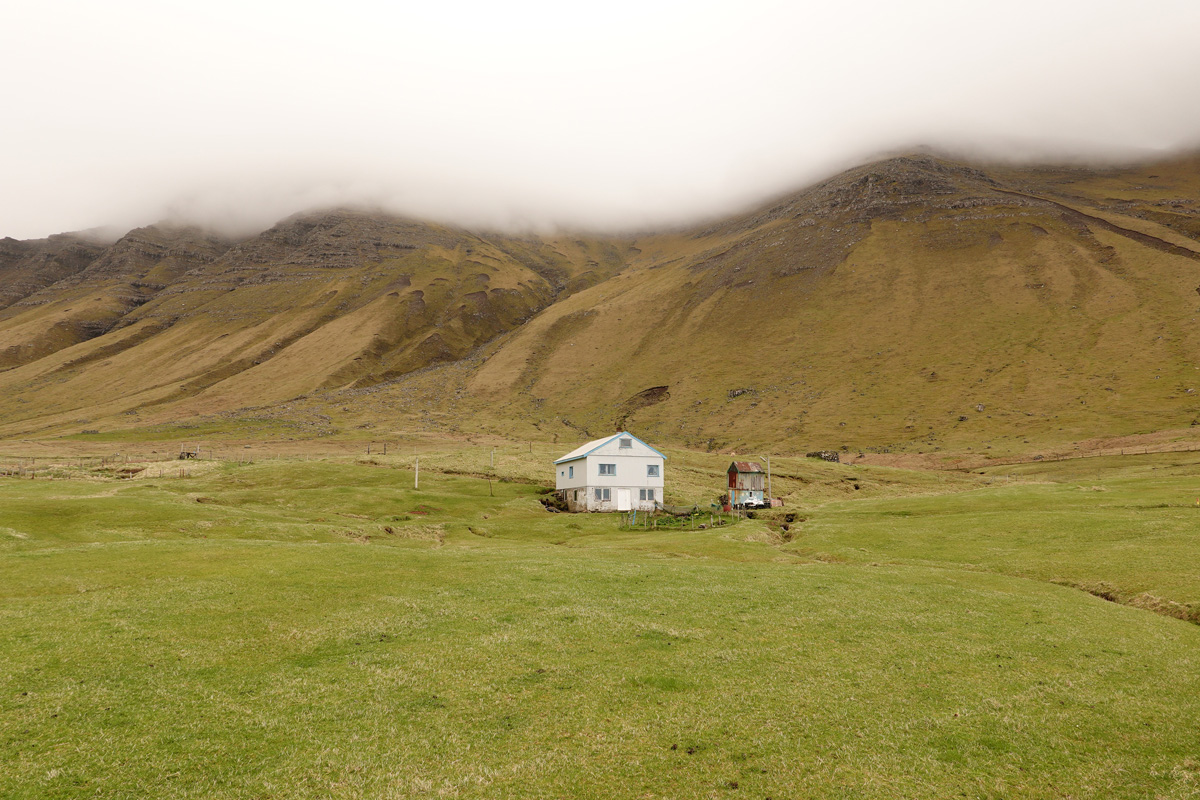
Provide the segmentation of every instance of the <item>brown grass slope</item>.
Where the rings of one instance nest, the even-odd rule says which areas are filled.
[[[29,265],[25,283],[4,281],[5,287],[37,286],[37,290],[24,293],[20,300],[0,311],[0,370],[30,363],[68,347],[95,338],[116,327],[131,312],[192,269],[215,260],[229,244],[196,229],[168,226],[153,226],[132,231],[104,250],[79,244],[69,249],[61,247],[53,260],[43,259]]]
[[[317,389],[366,386],[436,363],[456,360],[503,331],[512,329],[563,294],[603,279],[625,262],[618,245],[495,238],[376,214],[338,211],[294,217],[249,240],[217,248],[216,240],[191,238],[165,245],[158,227],[133,232],[85,270],[34,295],[39,304],[0,321],[0,340],[45,343],[49,333],[70,326],[80,333],[71,340],[41,344],[39,356],[0,374],[0,419],[8,435],[48,429],[66,429],[119,415],[101,427],[128,426],[235,408],[276,403]]]
[[[84,237],[64,233],[41,240],[19,241],[10,238],[0,239],[0,321],[22,313],[41,304],[34,296],[43,289],[84,270],[105,252],[105,247]],[[68,323],[55,330],[52,322],[49,327],[36,325],[13,335],[0,333],[0,370],[35,359],[60,347],[77,341],[79,337],[72,334]],[[0,322],[0,331],[7,326]]]
[[[378,215],[342,211],[298,216],[152,285],[147,270],[129,269],[104,292],[78,293],[111,257],[29,296],[40,305],[10,309],[0,320],[0,336],[27,342],[89,297],[106,331],[0,373],[0,435],[108,430],[217,414],[283,418],[294,412],[321,421],[322,431],[441,430],[577,440],[624,427],[663,443],[727,451],[803,452],[814,449],[1005,454],[1096,437],[1185,428],[1200,418],[1200,295],[1200,157],[1118,169],[1036,168],[972,164],[920,154],[864,165],[747,214],[690,230],[623,240],[598,237],[518,238],[481,234]]]
[[[860,167],[749,215],[685,235],[649,237],[636,242],[641,253],[623,274],[555,305],[509,338],[466,384],[501,419],[534,416],[589,436],[625,426],[655,440],[716,449],[793,451],[833,446],[854,450],[1025,449],[1041,444],[1190,425],[1200,414],[1200,342],[1195,321],[1200,314],[1199,162],[1193,158],[1128,170],[1049,170],[978,167],[920,155]]]

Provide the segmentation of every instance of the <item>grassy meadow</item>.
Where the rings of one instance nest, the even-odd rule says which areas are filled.
[[[1008,467],[996,474],[926,473],[788,459],[774,460],[776,492],[789,500],[783,512],[708,530],[621,530],[616,516],[548,514],[538,500],[551,446],[502,447],[493,472],[489,447],[426,443],[401,455],[340,454],[187,464],[136,462],[134,478],[79,457],[25,479],[0,478],[0,796],[14,798],[123,797],[264,798],[554,797],[737,798],[856,797],[1182,798],[1200,796],[1200,628],[1190,623],[1200,592],[1191,542],[1200,521],[1198,460],[1179,454]],[[673,502],[704,502],[720,489],[721,457],[670,450],[667,475]],[[420,489],[413,488],[412,454],[422,452]]]

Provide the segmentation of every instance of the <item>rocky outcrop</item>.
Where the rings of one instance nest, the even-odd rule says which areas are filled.
[[[0,239],[0,311],[51,285],[82,272],[105,252],[106,246],[78,235],[62,234],[38,240],[19,241],[11,238]]]

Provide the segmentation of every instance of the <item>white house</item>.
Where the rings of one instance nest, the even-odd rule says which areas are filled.
[[[663,473],[666,456],[627,432],[621,432],[583,445],[555,461],[557,491],[570,511],[606,511],[653,510],[655,502],[663,502]]]

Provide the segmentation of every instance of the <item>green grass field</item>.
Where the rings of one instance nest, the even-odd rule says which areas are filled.
[[[888,499],[827,505],[815,514],[791,547],[795,553],[857,563],[875,561],[987,571],[1075,586],[1111,598],[1200,623],[1200,563],[1195,558],[1200,528],[1200,456],[1190,454],[1071,460],[1052,464],[994,468],[998,476],[991,487],[950,496]],[[1031,478],[1038,483],[1011,482]]]
[[[1193,538],[1200,525],[1198,461],[1175,455],[1004,468],[1003,475],[941,475],[780,460],[777,478],[797,518],[785,533],[777,516],[709,530],[620,530],[614,516],[547,514],[537,501],[542,453],[503,453],[495,481],[481,478],[483,448],[423,455],[421,489],[414,491],[409,459],[393,456],[196,464],[184,479],[171,462],[124,481],[86,467],[63,468],[60,480],[0,478],[0,797],[258,798],[557,797],[735,798],[860,797],[1180,798],[1200,796],[1200,628],[1183,620],[1200,599]],[[721,469],[715,457],[672,452],[677,500],[701,499]]]

